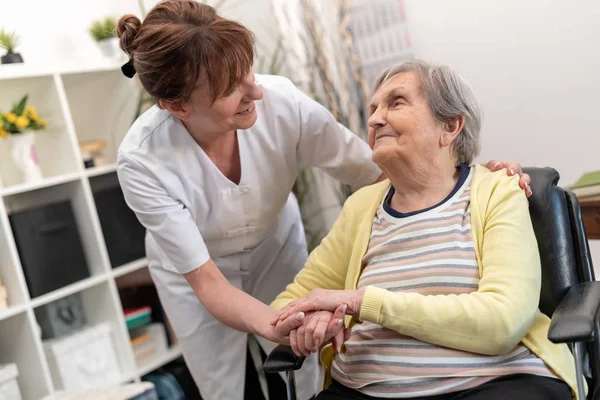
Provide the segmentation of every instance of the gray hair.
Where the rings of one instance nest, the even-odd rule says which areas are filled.
[[[436,120],[443,124],[448,124],[460,116],[464,116],[464,127],[457,137],[452,146],[452,151],[459,164],[470,164],[478,154],[480,149],[479,138],[483,114],[482,109],[473,91],[467,82],[459,75],[447,66],[431,64],[421,60],[410,60],[390,66],[382,72],[376,81],[374,91],[378,90],[388,80],[401,73],[410,72],[414,73],[419,77],[421,89],[427,100],[430,109]]]

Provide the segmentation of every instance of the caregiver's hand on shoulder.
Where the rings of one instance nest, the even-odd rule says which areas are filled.
[[[490,160],[485,166],[489,169],[494,172],[502,169],[506,169],[509,176],[515,175],[519,175],[519,186],[524,190],[527,197],[531,197],[532,193],[530,186],[531,179],[529,175],[523,172],[520,164],[516,162],[506,162],[495,160]]]
[[[276,313],[271,323],[275,326],[279,321],[283,321],[290,316],[299,312],[322,311],[328,311],[333,312],[341,305],[347,305],[346,315],[358,316],[361,308],[364,292],[359,290],[336,290],[314,289],[307,295],[291,302]]]
[[[334,351],[338,352],[343,342],[349,338],[350,330],[345,328],[343,319],[345,315],[347,306],[342,304],[333,313],[329,311],[319,311],[307,313],[302,325],[297,329],[290,331],[290,345],[292,349],[297,356],[308,356],[313,352],[317,352],[321,346],[331,341],[333,342]],[[279,323],[285,323],[285,320]]]

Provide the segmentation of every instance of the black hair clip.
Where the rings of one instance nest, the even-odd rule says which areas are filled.
[[[133,58],[130,58],[129,61],[121,66],[121,70],[124,75],[129,78],[133,78],[136,72],[133,61]]]

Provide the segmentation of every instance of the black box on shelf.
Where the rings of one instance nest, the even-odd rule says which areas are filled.
[[[112,267],[115,268],[125,264],[145,257],[145,228],[142,226],[134,212],[128,207],[118,181],[115,180],[111,186],[106,186],[93,190],[93,194],[105,242]]]
[[[65,201],[46,205],[36,208],[10,214],[9,219],[29,291],[32,298],[42,295],[81,280],[90,276],[88,266],[70,201]]]
[[[82,303],[81,294],[76,293],[36,308],[35,311],[36,319],[42,331],[42,339],[49,339],[59,337],[73,332],[86,326],[86,318]]]

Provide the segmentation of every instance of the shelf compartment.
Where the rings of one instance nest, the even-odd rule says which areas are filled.
[[[134,120],[136,114],[140,89],[135,80],[128,79],[118,70],[107,69],[83,74],[77,73],[63,75],[62,79],[76,134],[79,143],[100,140],[106,143],[103,160],[101,167],[112,165],[116,162],[117,149]],[[95,93],[91,97],[90,93]]]
[[[28,298],[25,280],[19,265],[17,251],[13,239],[9,221],[6,214],[6,210],[2,201],[0,199],[0,279],[7,292],[7,302],[9,307],[25,304]]]
[[[0,322],[0,363],[16,363],[18,370],[18,382],[21,393],[24,400],[29,400],[40,399],[51,392],[48,380],[43,378],[48,375],[44,370],[44,364],[40,360],[39,347],[36,343],[37,339],[34,335],[35,329],[31,325],[27,313],[21,313]]]
[[[105,259],[103,254],[102,243],[99,239],[101,233],[97,231],[92,208],[94,206],[89,203],[86,195],[87,183],[80,179],[75,181],[6,196],[3,198],[8,214],[11,215],[14,213],[64,201],[69,201],[73,211],[78,232],[90,275],[92,276],[105,275]]]
[[[137,261],[146,256],[145,245],[146,230],[141,224],[135,214],[128,206],[125,199],[119,182],[117,172],[99,175],[89,178],[89,182],[106,248],[111,268],[117,268],[121,265]]]
[[[35,77],[9,80],[0,80],[0,110],[4,112],[9,111],[13,104],[19,101],[24,95],[29,94],[28,105],[35,107],[40,118],[45,118],[48,122],[48,129],[35,132],[36,149],[43,178],[49,178],[63,175],[81,170],[77,156],[74,151],[61,103],[55,75]],[[21,173],[12,161],[10,144],[10,140],[0,140],[0,173],[2,186],[6,188],[23,183]],[[55,156],[60,153],[60,157]]]
[[[84,289],[79,292],[85,320],[85,325],[76,329],[70,333],[45,340],[43,345],[50,369],[53,385],[57,389],[65,389],[63,382],[58,372],[59,365],[53,355],[51,342],[59,342],[60,346],[73,348],[73,341],[80,342],[85,339],[80,336],[86,331],[91,333],[97,338],[109,334],[111,347],[115,358],[106,361],[115,366],[116,369],[107,370],[108,376],[103,374],[105,378],[89,377],[103,386],[107,386],[120,384],[126,378],[134,377],[135,371],[135,366],[128,353],[128,340],[121,327],[120,312],[112,299],[109,282],[102,282]],[[105,331],[101,325],[109,327],[111,330]],[[92,380],[87,385],[93,386]],[[58,353],[65,354],[57,348]],[[100,334],[103,330],[105,334]]]

